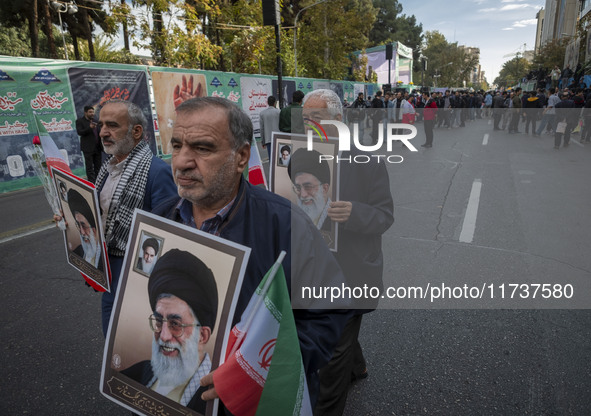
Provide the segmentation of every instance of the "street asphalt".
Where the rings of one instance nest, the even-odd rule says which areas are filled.
[[[394,152],[404,156],[404,163],[388,166],[395,207],[395,223],[382,239],[385,258],[384,284],[388,287],[464,286],[488,289],[475,299],[382,299],[378,310],[364,316],[360,338],[367,362],[369,377],[352,385],[345,412],[347,416],[374,415],[591,415],[591,215],[591,144],[581,145],[576,134],[569,147],[554,151],[552,135],[538,137],[494,131],[487,119],[469,122],[465,129],[436,128],[433,148],[411,152],[395,145]],[[54,227],[47,229],[52,215],[40,188],[0,195],[0,249],[0,294],[5,307],[0,322],[5,339],[1,361],[2,370],[0,415],[130,415],[128,411],[107,399],[98,391],[104,342],[100,326],[100,295],[84,285],[79,273],[67,265],[62,233]],[[511,298],[510,285],[525,284],[531,290],[538,283],[573,287],[571,299],[524,296],[520,288]],[[413,142],[418,147],[424,140],[423,125],[417,124],[419,135]],[[501,298],[501,285],[505,285],[505,299]]]

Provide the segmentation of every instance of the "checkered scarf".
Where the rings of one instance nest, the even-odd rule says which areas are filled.
[[[130,229],[134,210],[143,206],[148,175],[152,160],[152,153],[146,141],[140,141],[125,160],[124,169],[110,204],[109,212],[106,221],[105,232],[109,253],[116,256],[124,256]],[[111,158],[102,165],[96,181],[99,189],[101,189],[108,175],[107,166]]]

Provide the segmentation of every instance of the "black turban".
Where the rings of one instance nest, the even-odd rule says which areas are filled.
[[[303,147],[294,152],[290,159],[288,167],[288,174],[293,182],[295,183],[295,177],[300,173],[308,173],[314,175],[319,180],[321,184],[330,184],[330,171],[327,160],[320,161],[321,154],[318,151],[314,150],[309,151]]]
[[[77,212],[84,216],[92,228],[96,228],[96,224],[92,210],[88,202],[80,193],[73,189],[70,189],[67,193],[67,202],[73,217]]]
[[[289,153],[291,153],[291,149],[290,146],[286,145],[283,145],[280,150],[280,153],[284,153],[282,152],[287,151]]]
[[[154,238],[147,238],[142,245],[142,249],[145,251],[147,247],[151,247],[154,249],[155,253],[158,253],[159,248],[159,244],[157,240]]]
[[[218,299],[217,286],[212,271],[199,259],[189,252],[173,249],[165,253],[156,263],[148,280],[148,291],[151,308],[155,312],[158,296],[162,294],[171,294],[185,301],[191,308],[201,325],[214,329],[218,306]]]

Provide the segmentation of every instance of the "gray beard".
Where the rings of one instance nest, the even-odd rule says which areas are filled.
[[[141,258],[142,270],[142,271],[148,274],[150,274],[155,264],[156,260],[155,257],[152,263],[147,263],[143,257]]]
[[[298,198],[298,205],[312,220],[316,224],[322,213],[326,204],[326,201],[321,191],[319,191],[313,200],[314,200],[313,204],[307,205],[303,204],[300,198]]]
[[[84,237],[83,239],[81,235],[81,245],[83,249],[84,253],[84,259],[90,263],[93,258],[96,263],[97,257],[97,245],[96,240],[93,233],[91,231],[89,238],[89,242],[85,242]],[[97,267],[97,264],[93,264],[93,266]]]
[[[199,341],[199,331],[195,327],[193,333],[190,338],[186,340],[183,347],[178,343],[165,343],[159,340],[153,339],[151,364],[153,372],[159,382],[165,385],[178,386],[185,382],[192,377],[199,367],[200,361],[198,345]],[[160,350],[160,345],[166,346],[172,348],[176,348],[179,352],[178,357],[168,357],[162,354]]]

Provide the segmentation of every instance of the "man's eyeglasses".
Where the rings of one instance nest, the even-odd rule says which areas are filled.
[[[302,189],[304,189],[306,193],[310,193],[314,192],[319,188],[320,184],[316,184],[316,185],[309,183],[305,183],[301,185],[297,184],[292,185],[293,189],[293,191],[298,195],[302,194],[301,193]]]
[[[192,324],[183,324],[181,320],[177,319],[166,319],[162,317],[157,317],[152,314],[149,318],[150,326],[151,330],[155,333],[161,333],[163,326],[164,322],[166,322],[168,326],[169,331],[173,337],[178,338],[182,336],[184,332],[184,328],[189,327],[198,327],[202,326],[197,322]]]

